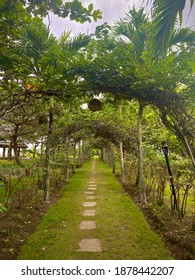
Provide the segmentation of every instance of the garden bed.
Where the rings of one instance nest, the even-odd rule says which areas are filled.
[[[170,209],[164,206],[160,206],[156,204],[155,205],[149,202],[147,206],[141,205],[139,197],[139,193],[135,187],[136,186],[131,186],[127,183],[123,183],[124,190],[128,193],[136,204],[141,209],[144,214],[146,219],[150,225],[153,230],[162,236],[167,246],[175,259],[186,260],[195,260],[195,231],[193,223],[192,215],[188,214],[182,219],[179,219],[177,213],[171,213]]]

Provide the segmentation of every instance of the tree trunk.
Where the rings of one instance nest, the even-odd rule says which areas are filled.
[[[75,175],[76,171],[76,142],[74,145],[73,158],[73,172]]]
[[[50,161],[51,143],[52,134],[53,124],[53,97],[51,97],[50,100],[49,116],[49,120],[48,131],[46,143],[45,158],[45,170],[44,187],[44,199],[47,203],[49,201],[50,183]]]
[[[187,151],[192,163],[192,164],[195,169],[195,158],[193,154],[192,150],[187,139],[187,137],[183,136],[184,141]]]
[[[120,159],[121,175],[121,181],[123,182],[125,178],[124,169],[124,161],[123,148],[123,144],[121,140],[119,145],[120,153]],[[123,103],[121,99],[119,102],[119,108],[118,106],[119,111],[119,115],[121,119],[122,122],[123,120],[123,116],[122,107]]]
[[[124,171],[124,161],[123,148],[123,144],[121,140],[120,145],[120,159],[121,173],[121,181],[123,182],[125,178]]]
[[[81,145],[81,140],[79,140],[78,154],[78,159],[79,167],[82,165],[81,160],[81,152],[82,154],[81,148],[82,150]]]
[[[39,144],[35,142],[34,145],[33,149],[34,147],[33,152],[33,158],[37,157],[36,156],[37,150],[37,148]]]
[[[82,147],[81,160],[82,166],[85,161],[85,141],[83,138],[82,143]]]
[[[69,137],[67,140],[67,145],[66,160],[66,182],[69,182],[69,156],[70,142]]]
[[[11,161],[12,157],[12,141],[11,141],[8,148],[8,160]]]
[[[144,174],[143,161],[143,157],[142,140],[142,120],[144,105],[140,103],[139,104],[139,109],[138,118],[137,131],[138,149],[138,188],[140,189],[141,193],[141,201],[143,204],[147,204],[147,200],[146,193],[147,186]]]
[[[115,146],[116,145],[112,144],[112,171],[114,175],[115,173]]]
[[[18,136],[18,131],[19,127],[17,124],[14,129],[14,135],[12,137],[12,143],[14,151],[15,160],[17,165],[18,165],[20,164],[19,155],[17,142]]]
[[[17,165],[21,164],[20,163],[18,149],[17,142],[17,138],[13,137],[12,140],[13,138],[13,145],[15,160]]]
[[[104,163],[105,161],[105,148],[103,147],[101,151],[101,159]]]
[[[172,124],[168,121],[166,113],[162,113],[161,119],[162,119],[163,124],[176,134],[176,135],[182,142],[186,148],[187,153],[191,160],[193,166],[195,169],[195,158],[193,150],[193,146],[191,145],[190,144],[185,134],[183,133],[181,129],[176,123]]]
[[[7,157],[6,156],[6,148],[4,146],[3,151],[3,158]]]
[[[42,135],[41,140],[41,159],[43,157],[44,151],[44,137]]]

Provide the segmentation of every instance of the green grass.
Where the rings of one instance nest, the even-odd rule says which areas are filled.
[[[91,171],[91,162],[88,163],[74,175],[64,192],[63,196],[56,205],[50,208],[37,228],[34,234],[32,234],[27,243],[23,246],[19,255],[19,259],[74,259],[81,259],[101,260],[106,259],[110,260],[119,259],[172,259],[171,255],[165,247],[161,238],[152,231],[144,218],[142,213],[125,193],[116,179],[112,174],[111,169],[101,162],[97,161],[96,167],[97,198],[97,215],[94,217],[90,217],[90,220],[95,220],[97,224],[97,229],[91,231],[79,230],[79,225],[82,220],[89,220],[89,217],[83,217],[81,214],[83,210],[82,203],[86,201],[84,192],[87,188],[90,181]],[[83,238],[100,238],[104,252],[98,253],[94,253],[78,252],[78,243]]]
[[[6,160],[0,160],[0,166],[4,167],[11,166],[15,164],[15,161],[14,160],[10,160],[4,159]]]

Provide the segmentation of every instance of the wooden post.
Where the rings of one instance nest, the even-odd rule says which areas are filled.
[[[8,160],[11,160],[12,158],[12,142],[10,142],[8,149]]]
[[[45,166],[44,183],[44,199],[47,203],[49,201],[50,183],[50,160],[51,144],[53,128],[53,117],[54,101],[53,97],[50,97],[49,117],[49,119],[48,128],[46,144],[45,157]]]
[[[5,158],[6,151],[6,147],[3,147],[3,158]]]
[[[137,132],[138,150],[138,186],[141,192],[141,202],[146,205],[147,203],[146,191],[147,187],[146,180],[144,175],[143,156],[142,137],[142,121],[144,106],[141,102],[140,104],[139,102],[138,124],[137,122]]]
[[[70,140],[68,137],[67,142],[67,146],[66,161],[66,182],[69,182],[69,154],[70,144]]]
[[[74,147],[73,156],[73,173],[76,173],[76,143],[74,143]]]
[[[121,170],[121,181],[123,182],[125,178],[124,173],[124,163],[123,148],[123,144],[121,140],[120,143],[120,156]]]
[[[115,173],[116,170],[115,169],[115,146],[116,145],[112,144],[112,171],[114,175]]]

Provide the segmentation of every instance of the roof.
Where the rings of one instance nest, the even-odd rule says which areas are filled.
[[[9,141],[0,141],[0,146],[1,148],[6,147],[4,148],[8,147],[6,148],[10,147],[10,143],[12,142]],[[29,146],[24,143],[17,143],[17,147],[22,148],[29,148],[27,147]]]

